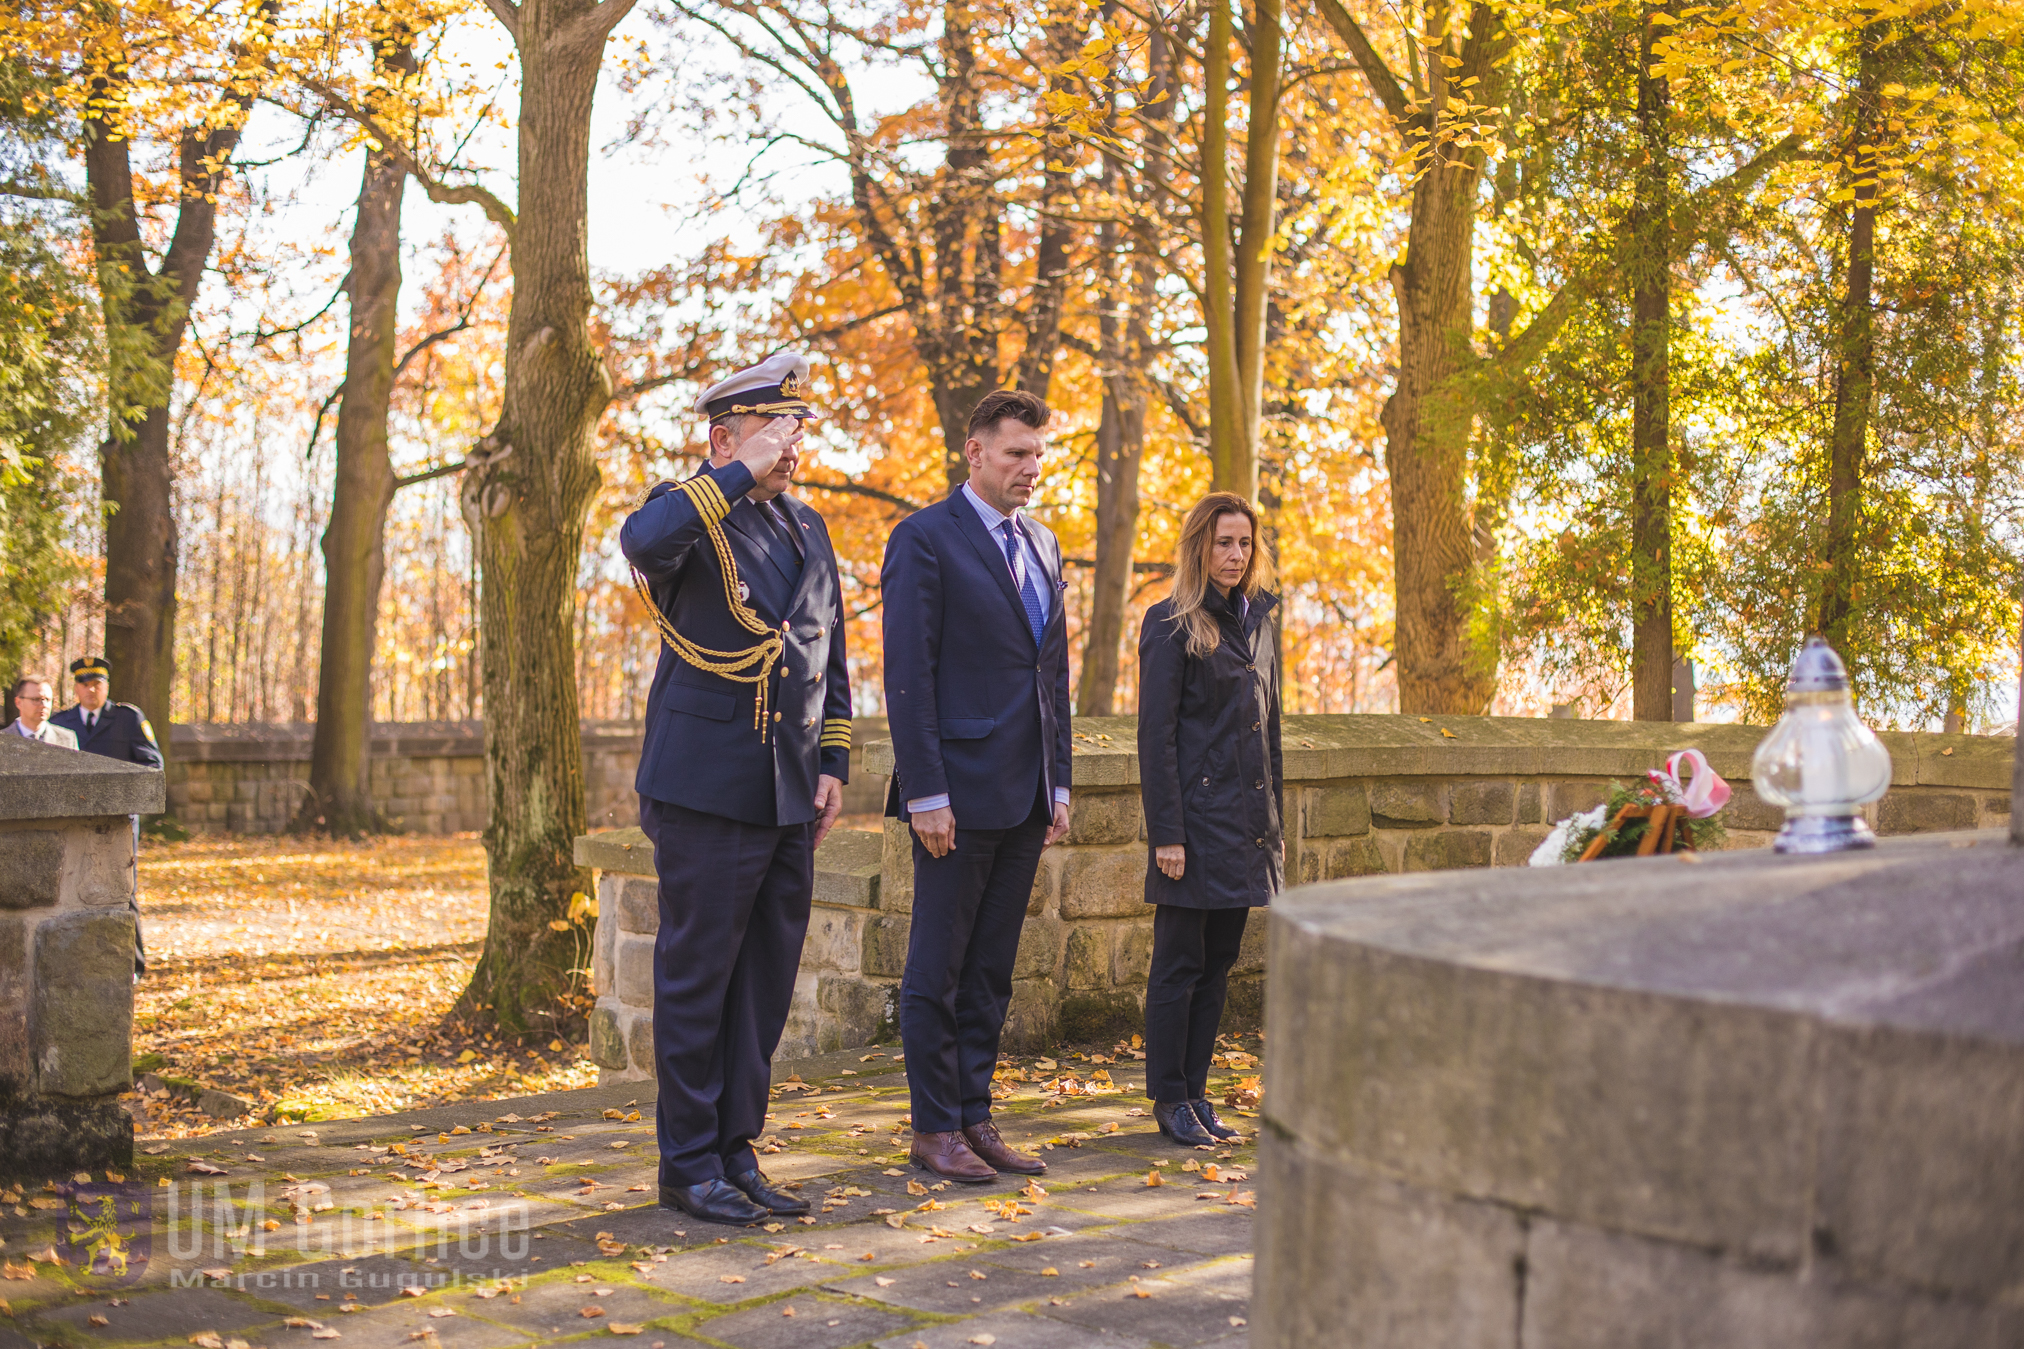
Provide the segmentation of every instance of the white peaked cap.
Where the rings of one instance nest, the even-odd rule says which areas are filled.
[[[743,412],[778,415],[804,415],[811,411],[804,397],[808,387],[810,366],[806,356],[797,352],[780,352],[753,366],[739,371],[702,392],[695,405],[697,411],[713,418]]]

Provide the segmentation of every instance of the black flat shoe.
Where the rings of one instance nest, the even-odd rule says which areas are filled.
[[[691,1186],[660,1186],[660,1203],[663,1208],[675,1208],[701,1221],[731,1225],[751,1225],[771,1217],[769,1209],[755,1203],[740,1190],[721,1177]]]
[[[1166,1104],[1156,1102],[1154,1110],[1155,1121],[1161,1133],[1176,1143],[1191,1147],[1214,1146],[1216,1139],[1204,1130],[1189,1103]]]
[[[1242,1137],[1240,1131],[1225,1124],[1220,1120],[1212,1103],[1206,1099],[1199,1099],[1190,1103],[1194,1113],[1203,1129],[1219,1141]]]
[[[727,1180],[755,1203],[762,1206],[775,1215],[797,1215],[807,1213],[811,1206],[807,1200],[774,1187],[759,1169],[755,1168],[741,1173],[727,1176]]]

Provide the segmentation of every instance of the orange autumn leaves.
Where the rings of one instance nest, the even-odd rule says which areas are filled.
[[[253,1102],[256,1118],[312,1120],[593,1085],[596,1069],[561,1040],[514,1048],[440,1024],[470,975],[486,920],[483,852],[474,837],[381,838],[363,844],[287,839],[205,839],[143,848],[139,885],[151,972],[136,985],[135,1055],[149,1072],[226,1091]],[[181,1137],[230,1126],[166,1096],[140,1100],[142,1135]]]

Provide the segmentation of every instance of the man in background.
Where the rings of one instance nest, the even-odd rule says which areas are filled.
[[[54,697],[50,681],[39,675],[27,675],[18,680],[9,696],[17,709],[17,719],[6,728],[8,732],[30,739],[75,751],[80,747],[75,733],[49,720],[48,708]]]
[[[102,656],[86,656],[70,663],[77,704],[58,713],[50,720],[75,735],[77,749],[161,770],[165,763],[149,721],[136,706],[109,701],[109,665]],[[146,970],[137,898],[138,882],[129,903],[134,922],[135,942],[134,966],[136,978]],[[139,853],[139,817],[132,816],[136,861]]]
[[[70,664],[77,704],[58,713],[50,721],[74,733],[80,750],[161,770],[165,764],[150,723],[139,709],[130,704],[109,701],[109,666],[102,656],[86,656]]]

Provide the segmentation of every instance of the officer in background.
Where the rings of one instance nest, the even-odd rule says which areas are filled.
[[[51,722],[75,733],[82,751],[160,769],[165,765],[150,723],[138,708],[128,703],[109,702],[109,666],[103,657],[86,656],[70,664],[77,704],[53,715]]]
[[[109,702],[109,665],[102,656],[86,656],[70,663],[77,704],[53,715],[49,721],[75,733],[80,750],[161,770],[165,764],[149,721],[135,705]],[[129,901],[135,932],[135,976],[145,973],[145,961],[136,891]],[[139,817],[132,816],[135,850],[138,858]]]
[[[658,485],[621,528],[621,546],[664,643],[650,693],[636,787],[659,878],[660,926],[656,944],[654,1025],[660,1204],[712,1223],[749,1224],[808,1211],[807,1201],[774,1188],[758,1167],[751,1143],[764,1129],[772,1060],[790,1009],[812,898],[814,850],[840,813],[850,747],[850,708],[838,570],[824,522],[811,508],[785,494],[800,456],[807,360],[785,352],[713,386],[697,402],[709,419],[709,460],[693,478]]]

